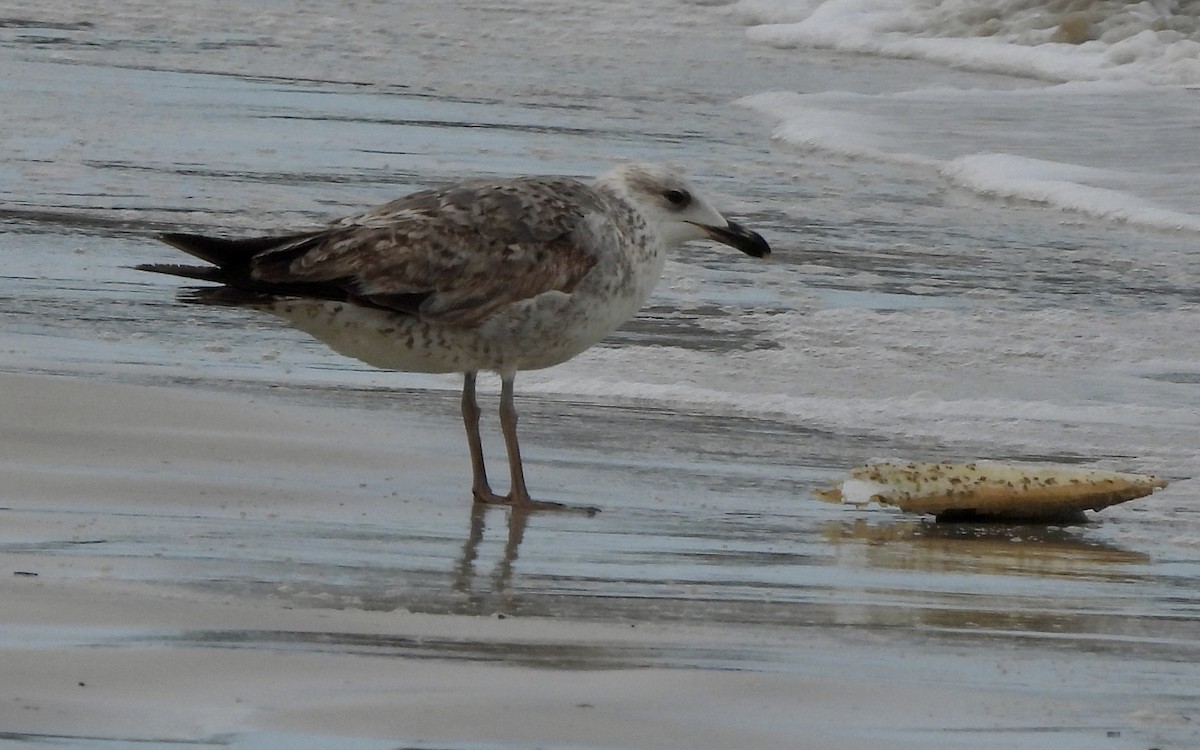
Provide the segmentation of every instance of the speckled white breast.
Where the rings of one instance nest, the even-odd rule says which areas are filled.
[[[615,256],[602,259],[571,293],[553,291],[504,307],[479,326],[468,328],[440,325],[414,316],[339,302],[301,299],[279,299],[266,309],[342,354],[382,369],[434,373],[482,370],[505,372],[544,368],[564,362],[601,340],[636,313],[648,298],[663,269],[665,255],[659,243],[649,243],[641,257]]]

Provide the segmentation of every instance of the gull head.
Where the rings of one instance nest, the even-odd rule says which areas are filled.
[[[770,247],[761,235],[729,220],[698,194],[695,188],[678,172],[666,166],[646,164],[624,164],[596,178],[597,187],[609,190],[637,209],[668,246],[675,247],[689,241],[709,239],[728,245],[756,258],[764,258],[770,254]]]

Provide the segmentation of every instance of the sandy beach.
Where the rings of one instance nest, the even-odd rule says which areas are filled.
[[[620,598],[621,566],[588,560],[589,547],[570,548],[572,538],[597,534],[618,551],[641,543],[647,564],[677,568],[672,542],[630,527],[647,501],[680,523],[676,534],[686,539],[688,507],[713,554],[738,543],[736,525],[713,526],[696,491],[680,502],[669,469],[620,480],[621,466],[601,467],[603,512],[597,516],[536,516],[514,541],[502,510],[490,511],[473,547],[465,487],[465,458],[449,398],[444,419],[431,419],[430,408],[392,412],[296,403],[294,396],[121,385],[58,377],[5,375],[0,381],[6,424],[0,435],[5,484],[0,562],[4,628],[0,651],[0,742],[68,747],[225,745],[236,747],[424,747],[782,748],[807,747],[1151,747],[1161,733],[1190,732],[1191,665],[1177,662],[1191,647],[1160,638],[1141,645],[1076,632],[1084,650],[1064,649],[1051,637],[1022,637],[970,626],[921,629],[852,625],[861,603],[746,605],[718,582],[678,581],[634,606]],[[1137,565],[1145,559],[1116,552],[1090,558],[1091,565]],[[590,471],[567,465],[552,473],[568,481]],[[798,570],[819,570],[797,559],[780,563]],[[1056,563],[1070,573],[1070,550]],[[834,574],[846,561],[822,564]]]

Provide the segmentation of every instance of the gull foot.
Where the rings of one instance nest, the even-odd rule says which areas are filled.
[[[512,494],[501,496],[489,491],[483,492],[474,490],[473,494],[475,503],[487,505],[497,505],[511,507],[514,511],[527,512],[551,511],[582,514],[592,517],[601,511],[598,507],[590,506],[574,506],[556,502],[535,500],[526,496],[514,498]]]

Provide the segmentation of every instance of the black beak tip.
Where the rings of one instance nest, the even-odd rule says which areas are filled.
[[[730,220],[725,227],[707,227],[710,237],[717,241],[735,248],[752,257],[759,258],[766,258],[770,256],[771,249],[768,243],[761,235]]]
[[[762,259],[770,257],[772,252],[770,247],[766,240],[759,234],[751,232],[751,239],[746,244],[739,246],[742,251],[752,257]]]

